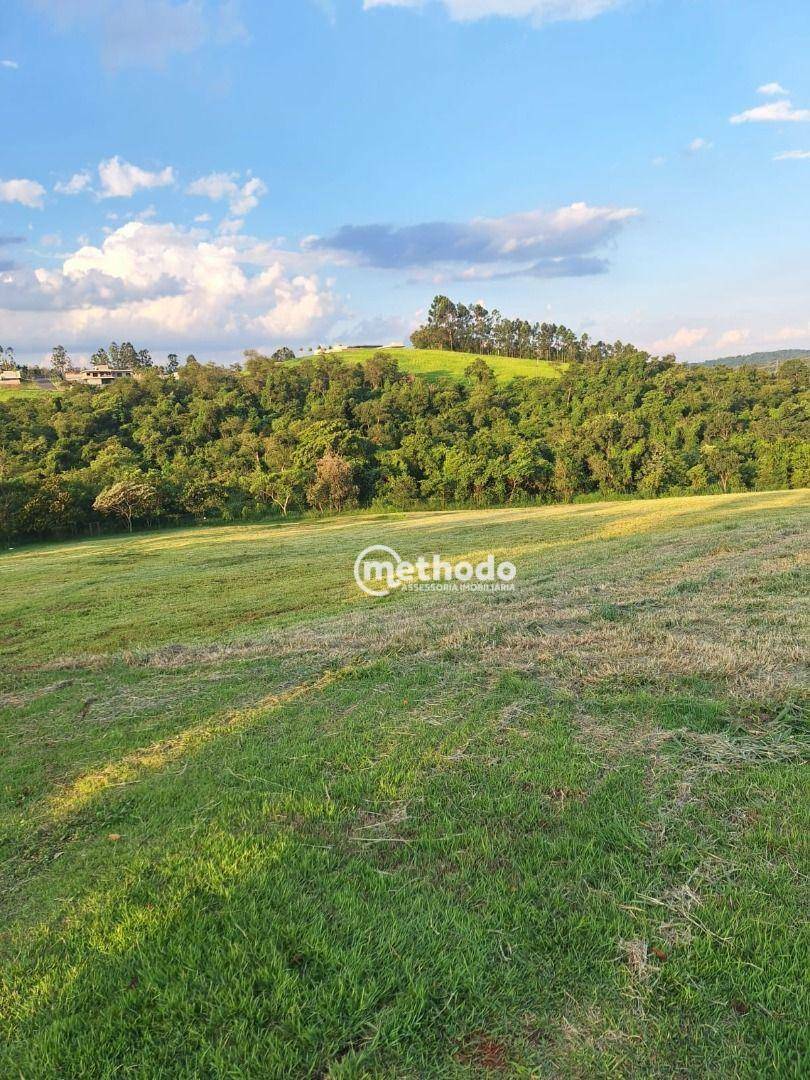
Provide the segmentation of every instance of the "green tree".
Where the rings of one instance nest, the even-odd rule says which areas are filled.
[[[125,523],[129,531],[132,531],[133,521],[147,518],[156,514],[159,508],[159,495],[152,482],[127,479],[118,482],[102,490],[94,500],[93,509],[101,514],[118,516]]]
[[[356,503],[358,488],[353,482],[353,470],[351,464],[340,455],[332,451],[328,451],[316,462],[316,476],[307,491],[307,499],[312,506],[321,511],[328,509],[337,512]]]
[[[66,371],[71,366],[71,361],[63,345],[57,345],[52,349],[51,360],[51,368],[58,378],[63,378]]]
[[[718,484],[723,492],[727,493],[732,488],[739,489],[744,487],[742,471],[743,457],[739,452],[729,446],[715,445],[708,445],[702,448],[703,462],[709,478],[710,482]]]

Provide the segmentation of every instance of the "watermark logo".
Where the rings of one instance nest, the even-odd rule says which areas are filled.
[[[504,560],[496,562],[492,552],[479,562],[463,560],[454,563],[437,554],[419,557],[412,561],[404,560],[393,548],[377,543],[366,548],[358,554],[354,564],[354,576],[357,586],[369,596],[383,597],[400,588],[406,591],[513,591],[517,570],[513,562]]]

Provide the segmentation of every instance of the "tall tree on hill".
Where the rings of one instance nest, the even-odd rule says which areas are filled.
[[[107,349],[101,347],[94,352],[91,357],[91,364],[95,367],[108,367],[120,370],[127,370],[151,367],[152,363],[151,355],[148,349],[136,350],[131,342],[126,341],[119,344],[113,341]]]
[[[66,370],[70,367],[71,361],[63,345],[57,345],[52,349],[51,360],[51,368],[58,378],[63,378]]]
[[[553,362],[600,362],[620,354],[623,346],[594,342],[585,333],[581,337],[569,328],[553,323],[532,323],[524,319],[507,319],[496,310],[490,312],[479,303],[469,306],[451,301],[448,297],[440,295],[434,298],[425,323],[413,332],[411,340],[414,347],[424,349],[439,349],[531,359]]]

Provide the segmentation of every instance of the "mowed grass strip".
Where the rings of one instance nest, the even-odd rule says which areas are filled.
[[[358,516],[301,524],[198,529],[24,549],[2,558],[4,651],[2,718],[0,1074],[31,1076],[331,1076],[801,1076],[806,1066],[805,893],[807,814],[805,689],[807,493],[791,492],[507,511]],[[395,595],[377,603],[361,595],[350,578],[354,556],[373,541],[391,544],[405,557],[436,551],[457,559],[492,551],[514,559],[520,573],[514,594]]]

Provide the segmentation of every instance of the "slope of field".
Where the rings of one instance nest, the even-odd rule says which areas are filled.
[[[379,351],[387,352],[397,360],[401,369],[431,380],[444,376],[459,379],[464,377],[465,368],[477,358],[478,354],[437,350],[422,350],[407,348],[397,348],[385,350],[353,348],[336,354],[347,362],[364,362]],[[500,380],[506,380],[519,376],[530,378],[557,378],[567,365],[551,363],[547,361],[493,356],[482,357]]]
[[[798,929],[806,910],[800,874],[808,834],[801,654],[807,628],[801,567],[810,507],[806,491],[566,507],[336,518],[309,523],[195,529],[22,549],[0,557],[2,652],[0,804],[0,1076],[294,1077],[597,1076],[800,1076],[807,1009],[806,956]],[[376,601],[360,593],[351,577],[356,553],[370,543],[388,543],[403,555],[508,556],[519,568],[514,593],[398,594]]]

